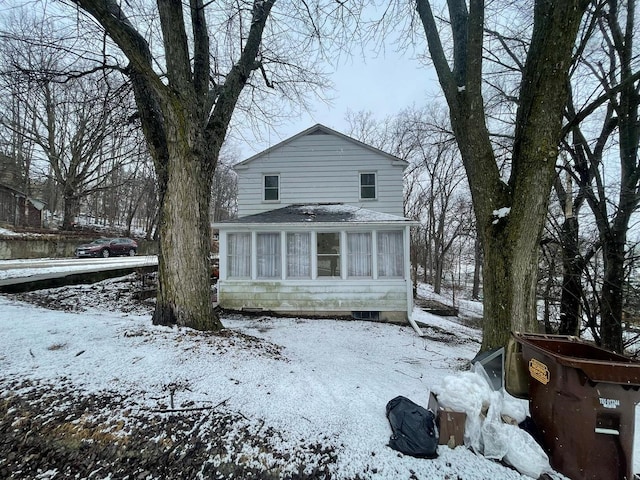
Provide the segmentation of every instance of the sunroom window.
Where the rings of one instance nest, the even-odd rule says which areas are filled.
[[[371,233],[368,232],[364,233],[347,233],[347,255],[348,277],[372,277],[372,244]]]
[[[317,277],[340,277],[340,233],[336,232],[319,232],[317,235]]]
[[[403,265],[404,261],[403,248],[403,235],[402,231],[382,231],[377,233],[378,265],[378,277],[394,277],[399,278],[403,277]]]
[[[287,232],[287,278],[311,278],[311,244],[309,232]]]
[[[281,277],[281,246],[279,233],[258,233],[256,238],[257,256],[257,278],[277,278]]]
[[[228,278],[247,278],[251,276],[251,237],[250,233],[230,233],[228,236],[228,252],[227,256]]]

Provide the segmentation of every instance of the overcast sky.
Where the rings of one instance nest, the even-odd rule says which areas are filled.
[[[330,106],[319,100],[313,102],[313,112],[291,119],[288,123],[265,134],[263,138],[255,138],[251,132],[246,133],[247,140],[236,145],[240,152],[240,160],[247,158],[318,123],[346,134],[349,126],[345,118],[348,111],[371,111],[377,119],[396,114],[405,108],[414,105],[425,105],[441,93],[435,71],[432,67],[418,61],[412,51],[403,54],[389,48],[384,55],[369,54],[365,60],[361,57],[353,57],[336,67],[331,79],[336,90],[326,92],[326,96],[332,99]]]

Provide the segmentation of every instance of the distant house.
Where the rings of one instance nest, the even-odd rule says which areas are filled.
[[[42,211],[46,203],[28,197],[25,193],[3,184],[0,184],[0,223],[7,224],[13,226],[38,228],[42,226]]]
[[[409,257],[409,232],[413,222],[403,217],[403,173],[407,162],[321,125],[316,125],[234,166],[238,176],[238,218],[214,224],[219,229],[220,263],[218,301],[223,308],[239,310],[266,311],[295,315],[348,316],[355,318],[406,321],[413,307]]]

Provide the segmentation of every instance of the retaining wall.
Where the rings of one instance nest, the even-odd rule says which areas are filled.
[[[88,243],[94,239],[83,236],[53,235],[44,235],[6,237],[0,236],[0,260],[35,258],[56,258],[73,257],[77,246],[84,243]],[[142,240],[136,240],[138,244],[138,255],[152,255],[158,253],[158,249],[157,242]]]

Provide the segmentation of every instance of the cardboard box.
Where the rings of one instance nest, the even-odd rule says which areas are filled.
[[[466,417],[466,413],[453,411],[440,406],[435,395],[431,392],[428,404],[428,408],[432,410],[436,415],[436,423],[439,433],[439,445],[447,445],[452,448],[457,446],[464,445],[464,437]]]

